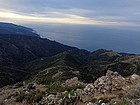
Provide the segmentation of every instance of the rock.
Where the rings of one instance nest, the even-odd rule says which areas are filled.
[[[118,76],[119,76],[119,73],[118,72],[114,72],[113,75]]]
[[[85,84],[81,82],[80,82],[77,77],[76,77],[69,79],[65,81],[64,85],[70,86],[83,85]]]
[[[88,84],[84,89],[84,91],[88,94],[93,94],[94,92],[94,88],[93,84]]]
[[[88,105],[97,105],[99,104],[89,102],[89,103],[86,104]]]
[[[105,76],[102,77],[98,79],[99,83],[99,84],[103,84],[104,83],[106,78],[103,77]]]
[[[137,99],[133,99],[130,101],[131,105],[140,105],[140,98],[139,100]]]
[[[109,77],[113,75],[113,72],[109,70],[107,70],[106,76]]]
[[[140,105],[140,100],[135,98],[136,99],[131,99],[127,98],[131,96],[134,97],[136,92],[140,92],[140,84],[134,89],[130,91],[127,90],[130,90],[131,86],[128,85],[131,84],[132,86],[132,82],[129,81],[133,81],[134,82],[140,80],[138,75],[134,74],[128,79],[127,79],[123,77],[117,72],[113,72],[109,70],[108,70],[106,74],[106,76],[103,76],[99,78],[93,83],[87,84],[85,88],[82,90],[83,89],[78,89],[71,92],[74,92],[74,94],[70,94],[70,93],[66,91],[61,93],[62,94],[53,95],[49,95],[47,98],[47,102],[48,100],[49,104],[60,105],[82,105],[77,103],[79,102],[82,103],[88,103],[85,105],[111,105],[108,103],[104,103],[104,101],[97,101],[97,103],[95,103],[89,102],[90,98],[88,97],[93,96],[95,96],[99,94],[102,96],[106,95],[111,93],[112,95],[115,94],[113,100],[111,96],[111,98],[110,102],[112,101],[114,103],[121,102],[121,98],[127,99],[125,101],[131,104],[132,105]],[[75,78],[70,79],[65,82],[65,84],[72,85],[70,86],[76,85],[80,83],[77,77],[73,77]],[[61,95],[66,97],[61,98],[60,99]],[[119,94],[118,95],[116,94],[115,93],[115,92]],[[65,96],[66,95],[68,96]]]
[[[109,104],[104,103],[101,103],[101,105],[107,105]]]
[[[85,87],[84,91],[88,94],[91,94],[99,92],[100,93],[104,93],[108,92],[111,93],[115,91],[121,91],[119,90],[123,91],[127,91],[130,87],[129,88],[126,84],[126,79],[119,74],[117,73],[119,72],[113,72],[109,70],[108,70],[106,74],[106,76],[103,76],[97,79],[93,84],[89,84]],[[139,77],[138,75],[132,75],[131,78],[136,79],[140,78]]]
[[[140,76],[136,74],[132,74],[134,75],[131,75],[130,79],[131,81],[135,81],[140,80]]]
[[[136,88],[140,93],[140,85],[139,83],[136,87]]]
[[[110,90],[110,87],[107,85],[103,88],[108,91]]]
[[[41,99],[41,104],[46,105],[46,104],[49,105],[47,104],[52,105],[50,104],[60,105],[60,101],[61,102],[59,97],[56,95],[50,94],[49,96],[43,97],[42,101]]]

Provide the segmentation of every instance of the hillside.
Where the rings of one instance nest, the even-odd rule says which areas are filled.
[[[27,67],[26,69],[25,66],[28,62],[38,59],[43,59],[44,57],[47,58],[62,52],[69,50],[74,49],[74,47],[67,46],[54,41],[52,41],[48,39],[43,39],[39,37],[29,36],[25,35],[13,34],[15,35],[4,34],[0,34],[0,82],[0,87],[5,85],[12,84],[19,81],[23,80],[30,75],[31,71],[29,71]]]
[[[82,50],[72,47],[67,46],[54,41],[51,41],[47,39],[37,38],[39,37],[19,36],[17,35],[11,36],[0,35],[0,53],[1,51],[0,60],[0,72],[1,70],[0,76],[1,81],[0,85],[3,86],[8,84],[12,84],[22,80],[28,79],[32,81],[35,81],[40,84],[46,84],[50,83],[63,82],[68,79],[75,77],[77,77],[82,81],[86,83],[92,82],[94,81],[99,77],[105,74],[108,69],[114,71],[116,71],[121,74],[121,75],[126,77],[135,73],[140,74],[140,57],[139,55],[120,53],[115,52],[108,50],[101,49],[93,52],[85,51],[87,50]],[[23,77],[25,78],[20,78]]]
[[[51,41],[47,39],[38,38],[38,37],[25,36],[13,35],[15,36],[7,35],[0,34],[0,56],[1,60],[0,62],[7,65],[7,64],[10,65],[18,63],[20,64],[21,63],[28,62],[38,58],[45,57],[49,57],[64,51],[69,50],[74,48],[59,43],[54,41]],[[9,58],[11,59],[8,59]]]
[[[20,35],[29,36],[40,37],[33,29],[18,25],[10,23],[8,23],[0,22],[0,34],[11,35]]]
[[[81,82],[75,77],[67,80],[62,84],[57,83],[57,84],[42,85],[34,83],[35,82],[29,83],[25,82],[21,83],[18,83],[10,87],[6,87],[1,89],[0,92],[1,97],[0,98],[0,104],[5,105],[23,105],[21,104],[30,105],[34,105],[32,104],[41,105],[49,105],[47,104],[56,105],[139,105],[140,103],[140,84],[139,86],[140,81],[140,77],[136,74],[131,75],[125,78],[122,76],[117,72],[113,72],[109,70],[108,70],[105,75],[102,76],[96,79],[96,81],[88,84],[85,84]]]
[[[42,60],[38,60],[31,62],[26,65],[26,68],[30,69],[35,71],[31,77],[31,81],[35,81],[40,84],[44,84],[61,82],[62,83],[68,79],[75,77],[79,78],[82,82],[88,83],[93,82],[98,78],[103,75],[108,71],[106,70],[111,70],[115,72],[115,71],[122,75],[122,76],[126,77],[135,73],[140,74],[140,57],[139,55],[123,54],[115,52],[108,50],[103,50],[103,49],[95,51],[96,52],[89,52],[85,50],[75,49],[74,50],[66,51],[62,53],[56,55]]]
[[[136,88],[139,87],[140,79],[140,55],[115,52],[111,50],[101,49],[91,52],[62,44],[48,39],[41,38],[33,32],[31,36],[30,32],[34,30],[12,24],[0,23],[5,29],[0,32],[0,104],[2,103],[5,105],[12,105],[25,103],[26,105],[35,104],[40,105],[40,101],[42,103],[41,105],[47,104],[51,102],[55,102],[57,103],[62,102],[58,105],[72,105],[76,103],[75,105],[93,105],[93,102],[98,102],[101,98],[105,102],[113,103],[114,101],[118,103],[121,102],[130,103],[130,96],[126,101],[125,96],[129,97],[124,93],[127,91],[129,92],[132,88],[136,92]],[[57,100],[54,100],[54,97],[57,97]],[[20,29],[21,33],[17,33]],[[135,92],[134,95],[138,96]],[[117,105],[122,105],[121,103]],[[50,102],[47,101],[50,100]]]

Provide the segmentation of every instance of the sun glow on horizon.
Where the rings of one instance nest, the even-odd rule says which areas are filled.
[[[84,17],[76,15],[70,14],[64,14],[63,12],[63,15],[64,17],[51,16],[51,17],[46,15],[44,16],[43,16],[39,14],[34,14],[28,15],[24,14],[20,14],[8,11],[4,11],[2,12],[1,10],[0,14],[0,18],[2,18],[6,20],[11,20],[23,22],[42,22],[57,23],[72,24],[81,24],[96,25],[125,25],[123,26],[127,25],[125,26],[129,25],[131,26],[136,25],[140,25],[138,24],[126,22],[111,22],[101,21],[91,18]],[[61,15],[62,13],[57,13]]]

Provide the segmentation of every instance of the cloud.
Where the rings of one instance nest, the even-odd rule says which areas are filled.
[[[53,12],[48,14],[49,15],[33,14],[29,15],[25,14],[21,14],[11,11],[5,10],[4,12],[0,12],[0,18],[6,20],[6,19],[9,20],[11,19],[13,21],[26,22],[24,23],[29,22],[27,23],[32,22],[30,23],[35,22],[40,22],[55,23],[73,24],[82,24],[97,25],[125,25],[123,26],[127,25],[126,26],[128,25],[133,26],[140,25],[140,24],[133,23],[129,22],[122,22],[110,21],[112,22],[108,21],[102,21],[91,18],[79,16],[77,15],[69,14],[57,12]],[[110,18],[112,18],[111,16]]]
[[[127,25],[134,26],[132,25],[137,26],[140,24],[140,10],[140,1],[138,0],[111,0],[70,0],[72,1],[64,0],[0,0],[0,6],[1,20],[13,21],[26,22],[46,22],[59,23],[78,24],[88,24],[107,25],[124,25],[129,26]]]

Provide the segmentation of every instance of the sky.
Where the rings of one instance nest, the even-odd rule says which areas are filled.
[[[0,0],[0,22],[10,22],[18,24],[27,26],[33,28],[38,31],[41,35],[43,37],[58,41],[62,43],[86,49],[91,51],[102,48],[111,49],[116,51],[125,52],[140,53],[140,50],[138,44],[140,45],[140,36],[139,32],[140,24],[140,0]]]

